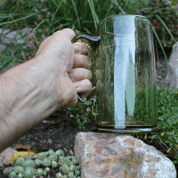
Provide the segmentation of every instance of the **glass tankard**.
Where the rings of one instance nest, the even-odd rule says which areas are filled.
[[[153,38],[152,27],[150,21],[143,16],[135,15],[118,15],[103,19],[98,26],[98,36],[93,36],[85,34],[80,34],[75,37],[74,41],[84,38],[90,41],[91,47],[94,50],[96,63],[96,96],[90,99],[92,102],[92,111],[95,117],[96,125],[92,130],[98,132],[107,132],[130,133],[145,133],[161,131],[161,128],[157,127],[156,105],[155,60],[155,56]],[[88,102],[83,100],[78,96],[81,101]]]

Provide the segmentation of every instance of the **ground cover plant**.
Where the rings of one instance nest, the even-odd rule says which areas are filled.
[[[50,1],[40,0],[15,0],[9,0],[4,8],[0,12],[0,26],[3,30],[7,29],[11,30],[7,34],[11,31],[19,31],[19,35],[25,40],[21,43],[15,42],[6,43],[5,50],[0,55],[0,70],[4,71],[10,68],[34,57],[36,50],[44,39],[56,31],[67,27],[87,33],[96,34],[97,32],[97,25],[100,20],[108,16],[120,14],[141,14],[149,18],[153,24],[159,48],[165,54],[165,58],[168,64],[169,61],[165,53],[165,47],[170,49],[170,48],[177,40],[176,36],[178,32],[178,22],[177,13],[173,8],[172,10],[173,1],[167,1],[161,0],[157,1],[139,0],[122,0],[118,1],[114,0],[107,0],[103,1],[95,0],[88,0],[84,1],[76,0],[54,0]],[[165,89],[161,88],[157,88],[157,108],[158,124],[163,130],[163,132],[150,136],[150,140],[157,140],[164,148],[175,164],[178,164],[178,121],[177,123],[178,111],[177,105],[178,97],[178,90],[167,88]],[[79,103],[76,107],[57,111],[52,114],[58,118],[57,122],[52,122],[47,120],[43,121],[55,125],[55,123],[63,127],[64,124],[69,125],[77,122],[80,129],[84,129],[88,117],[91,113],[92,109],[91,105],[83,105]],[[20,32],[24,28],[26,33]],[[3,1],[0,7],[4,4],[7,1]],[[0,39],[0,43],[3,43],[1,37]],[[93,91],[92,96],[95,91],[93,87]],[[94,69],[90,70],[94,73]]]
[[[22,178],[30,178],[44,176],[50,176],[50,172],[55,172],[56,178],[64,178],[62,177],[71,178],[80,178],[80,168],[79,163],[75,158],[74,156],[65,156],[63,150],[59,150],[55,151],[51,149],[50,150],[45,152],[41,152],[35,155],[28,155],[24,157],[18,157],[17,159],[13,159],[12,167],[7,168],[5,172],[6,175],[10,178],[17,178],[15,177]]]

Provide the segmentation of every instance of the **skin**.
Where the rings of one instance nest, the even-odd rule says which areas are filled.
[[[92,76],[89,67],[91,67],[91,62],[87,55],[89,50],[85,43],[77,42],[72,44],[71,41],[75,35],[74,31],[70,29],[64,29],[56,32],[45,40],[43,42],[40,46],[34,58],[9,70],[1,75],[0,76],[0,153],[27,132],[41,122],[55,111],[59,109],[75,106],[78,100],[77,93],[82,93],[83,98],[87,96],[91,93],[92,87],[90,80]]]

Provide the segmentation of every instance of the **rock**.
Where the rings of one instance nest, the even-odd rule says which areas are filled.
[[[6,175],[8,174],[9,167],[8,167],[3,170],[3,174]]]
[[[177,11],[175,12],[178,12],[178,4],[174,6],[171,7],[173,8]]]
[[[15,44],[20,44],[25,43],[26,38],[21,38],[23,37],[19,34],[22,33],[22,35],[27,35],[27,31],[26,33],[25,29],[21,30],[22,31],[16,30],[18,31],[11,31],[11,33],[9,29],[2,30],[4,29],[0,29],[0,33],[2,41],[2,43],[6,44],[17,43]]]
[[[172,50],[172,55],[170,59],[168,67],[169,67],[169,72],[166,77],[165,80],[165,84],[169,86],[170,87],[174,88],[178,88],[178,42],[177,42],[173,45]]]
[[[12,155],[17,152],[16,150],[9,148],[8,148],[1,153],[0,154],[0,167],[4,165],[3,164],[7,165],[12,163],[10,161]]]
[[[4,51],[5,47],[4,45],[0,44],[0,54]]]
[[[115,134],[109,133],[80,132],[76,135],[74,150],[74,154],[76,158],[79,162],[81,167],[81,178],[117,178],[164,178],[176,178],[176,170],[174,164],[163,154],[157,150],[152,146],[147,145],[141,140],[137,139],[132,136],[128,135]]]

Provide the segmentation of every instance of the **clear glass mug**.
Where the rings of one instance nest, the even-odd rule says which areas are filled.
[[[91,131],[98,132],[139,133],[159,132],[163,129],[157,127],[156,106],[156,87],[155,76],[156,78],[155,69],[155,55],[153,37],[152,26],[149,20],[142,16],[136,15],[118,15],[103,19],[98,25],[98,36],[93,36],[86,34],[80,34],[75,37],[73,41],[84,39],[89,41],[95,55],[96,61],[96,96],[87,101],[82,100],[78,94],[78,98],[83,102],[90,102],[92,99],[92,112],[95,117],[96,125]]]

